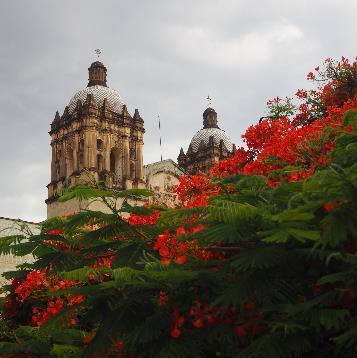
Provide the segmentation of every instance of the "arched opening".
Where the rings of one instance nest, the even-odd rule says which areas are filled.
[[[122,177],[123,179],[122,170],[123,167],[122,162],[122,158],[120,154],[120,150],[117,148],[112,148],[110,154],[110,171],[112,175],[113,179],[113,185],[116,186],[122,186]]]
[[[74,168],[73,151],[73,150],[69,145],[66,150],[66,177],[68,177],[73,174]]]
[[[103,146],[104,148],[103,141],[101,139],[97,139],[97,150],[99,151],[103,151]]]
[[[100,154],[98,154],[97,157],[97,170],[100,174],[103,170],[103,156]]]
[[[131,178],[135,178],[136,174],[135,176],[135,161],[131,161],[130,166],[130,174]]]

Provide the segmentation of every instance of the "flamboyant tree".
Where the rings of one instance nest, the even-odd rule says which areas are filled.
[[[284,100],[276,98],[268,102],[268,114],[255,125],[249,127],[243,137],[247,147],[238,149],[233,157],[217,164],[210,175],[183,176],[176,190],[181,205],[171,210],[153,204],[140,207],[129,204],[150,194],[147,190],[108,191],[99,184],[95,187],[79,186],[69,189],[60,200],[100,198],[108,207],[110,214],[94,211],[84,211],[65,218],[54,218],[45,222],[39,235],[6,237],[0,241],[0,252],[18,255],[34,254],[34,264],[20,265],[17,271],[6,273],[11,282],[4,297],[0,350],[6,356],[39,356],[200,357],[220,356],[255,357],[351,357],[357,354],[357,221],[357,130],[356,63],[343,58],[340,62],[326,60],[323,68],[318,67],[307,77],[321,84],[314,90],[297,92],[298,104],[288,98]],[[115,200],[124,198],[122,209],[116,209]]]

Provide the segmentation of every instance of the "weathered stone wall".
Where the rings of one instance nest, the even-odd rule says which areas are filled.
[[[174,187],[179,184],[179,178],[184,174],[182,170],[176,163],[169,159],[147,165],[144,167],[144,171],[147,189],[153,192],[154,196],[151,200],[156,202],[161,205],[165,205],[169,207],[173,207],[177,202],[177,197],[173,191]]]
[[[176,197],[173,192],[173,187],[179,184],[179,179],[170,173],[160,172],[149,177],[147,183],[147,188],[154,193],[152,200],[162,205],[166,205],[166,206],[170,207],[174,206],[177,201]]]

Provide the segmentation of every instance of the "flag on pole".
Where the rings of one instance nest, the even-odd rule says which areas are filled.
[[[161,156],[161,162],[162,160],[162,146],[161,131],[161,124],[160,115],[158,115],[158,119],[159,135],[159,141]]]

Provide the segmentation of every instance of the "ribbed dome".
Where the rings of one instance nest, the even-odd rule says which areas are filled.
[[[78,91],[71,99],[69,103],[69,112],[72,113],[75,108],[79,99],[83,104],[86,99],[88,94],[92,94],[95,100],[100,107],[102,105],[105,98],[106,98],[113,111],[117,113],[121,113],[124,103],[121,97],[117,91],[108,87],[103,86],[99,85],[93,85],[95,86],[90,86]]]
[[[222,139],[226,147],[229,151],[233,151],[233,144],[231,140],[224,130],[222,130],[218,128],[203,128],[195,134],[191,141],[190,145],[193,151],[196,153],[202,140],[204,141],[205,145],[208,145],[210,136],[213,136],[214,142],[217,145],[219,145]]]

